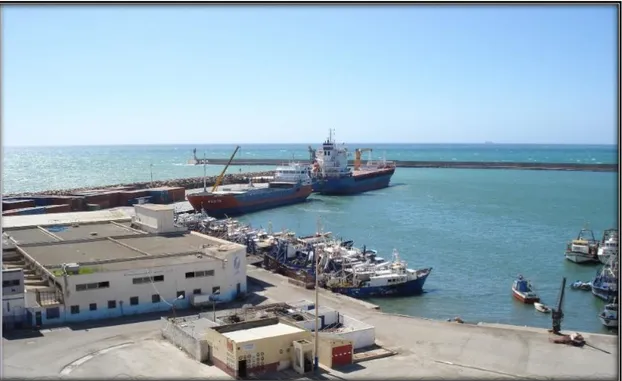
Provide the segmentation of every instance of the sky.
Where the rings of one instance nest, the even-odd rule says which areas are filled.
[[[375,143],[471,143],[616,144],[618,127],[618,93],[617,10],[614,5],[454,6],[395,5],[391,6],[104,6],[2,6],[2,137],[4,146],[221,143],[306,143],[323,141],[333,127],[338,140]]]

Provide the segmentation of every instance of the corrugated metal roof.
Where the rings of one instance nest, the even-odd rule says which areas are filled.
[[[6,216],[2,217],[2,224],[4,229],[62,224],[67,224],[85,222],[125,221],[130,219],[134,214],[134,207],[121,207],[117,208],[104,210],[83,212],[60,213],[31,215]]]
[[[276,324],[231,332],[224,333],[223,335],[237,343],[259,340],[264,338],[281,336],[306,331],[300,328],[281,323]]]

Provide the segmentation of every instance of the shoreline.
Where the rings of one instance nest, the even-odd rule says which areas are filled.
[[[467,161],[413,161],[387,160],[395,163],[397,168],[443,168],[466,169],[506,169],[529,170],[579,171],[608,172],[616,172],[618,169],[618,164],[594,164],[572,163],[519,162],[489,162]],[[270,165],[275,166],[285,164],[289,160],[283,159],[234,159],[230,165],[259,166],[266,166]],[[226,165],[229,159],[211,159],[207,158],[208,164],[215,165]],[[350,166],[354,166],[354,160],[348,160]],[[360,162],[364,163],[365,159]]]

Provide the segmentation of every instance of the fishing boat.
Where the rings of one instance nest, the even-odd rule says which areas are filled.
[[[571,288],[574,289],[587,291],[591,290],[592,286],[591,282],[584,282],[577,280],[571,284]]]
[[[371,264],[363,267],[354,267],[344,268],[341,272],[330,274],[324,274],[321,284],[328,289],[335,293],[343,294],[352,297],[362,299],[372,297],[397,296],[408,296],[417,295],[423,293],[423,286],[433,268],[417,269],[410,269],[405,262],[400,260],[398,251],[394,249],[393,256],[393,260],[384,265],[375,265]]]
[[[618,287],[618,262],[617,258],[611,258],[609,263],[603,266],[598,271],[593,281],[591,282],[592,286],[592,293],[597,297],[606,301],[610,301],[617,295]]]
[[[518,275],[517,279],[513,282],[512,289],[512,293],[515,298],[520,301],[527,304],[532,304],[540,300],[539,296],[534,292],[531,283],[527,280],[521,275]]]
[[[550,307],[538,302],[534,302],[534,306],[537,311],[544,313],[550,313],[551,311]]]
[[[599,314],[599,318],[601,322],[605,327],[614,328],[618,328],[618,306],[617,302],[616,302],[605,305],[603,311]]]
[[[333,130],[331,129],[328,138],[319,150],[314,150],[310,147],[312,155],[312,174],[314,191],[327,195],[350,195],[388,187],[396,168],[394,163],[384,160],[377,163],[368,162],[365,166],[361,166],[360,157],[363,152],[372,150],[367,148],[355,150],[356,157],[353,169],[348,166],[348,151],[345,146],[336,144],[333,138]]]
[[[619,248],[619,240],[618,229],[608,229],[604,231],[602,240],[597,251],[597,256],[600,262],[604,264],[608,263],[612,256],[618,256]]]
[[[191,194],[186,197],[195,210],[204,210],[210,217],[218,217],[235,216],[267,209],[304,202],[309,197],[313,190],[312,182],[309,173],[308,166],[294,163],[284,166],[277,167],[274,178],[267,186],[256,187],[250,180],[247,187],[238,188],[226,187],[219,188],[227,169],[240,147],[238,146],[209,192],[204,186],[203,192]]]
[[[587,228],[583,228],[578,234],[577,238],[568,243],[565,253],[566,259],[575,263],[597,263],[598,261],[597,253],[598,247],[598,242],[595,238],[593,231]]]

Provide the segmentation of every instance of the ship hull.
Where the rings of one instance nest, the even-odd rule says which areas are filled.
[[[296,186],[289,188],[267,188],[255,190],[251,190],[241,193],[231,193],[217,194],[211,193],[201,193],[188,195],[188,200],[195,210],[199,210],[203,209],[209,216],[218,218],[225,217],[237,216],[245,214],[304,202],[309,197],[312,192],[312,185],[305,185],[303,186]]]
[[[317,179],[313,185],[314,191],[324,195],[351,195],[384,188],[388,187],[391,179],[396,169],[394,168],[371,171],[355,171],[353,176],[338,178],[333,178]]]
[[[521,292],[513,288],[512,293],[514,298],[519,301],[526,304],[534,304],[535,302],[539,302],[539,297],[533,296],[528,296]]]
[[[569,252],[567,251],[565,254],[565,258],[570,261],[576,263],[581,264],[586,263],[597,263],[599,259],[597,259],[592,256],[588,254],[581,253]]]
[[[594,286],[594,284],[592,284],[592,291],[593,295],[605,301],[611,301],[617,295],[617,291],[613,290],[609,288],[603,288],[600,286]]]
[[[339,287],[331,288],[332,292],[341,294],[360,299],[391,296],[408,296],[419,295],[423,293],[423,287],[430,273],[429,271],[427,273],[418,277],[417,279],[406,282],[400,284],[374,287]]]

